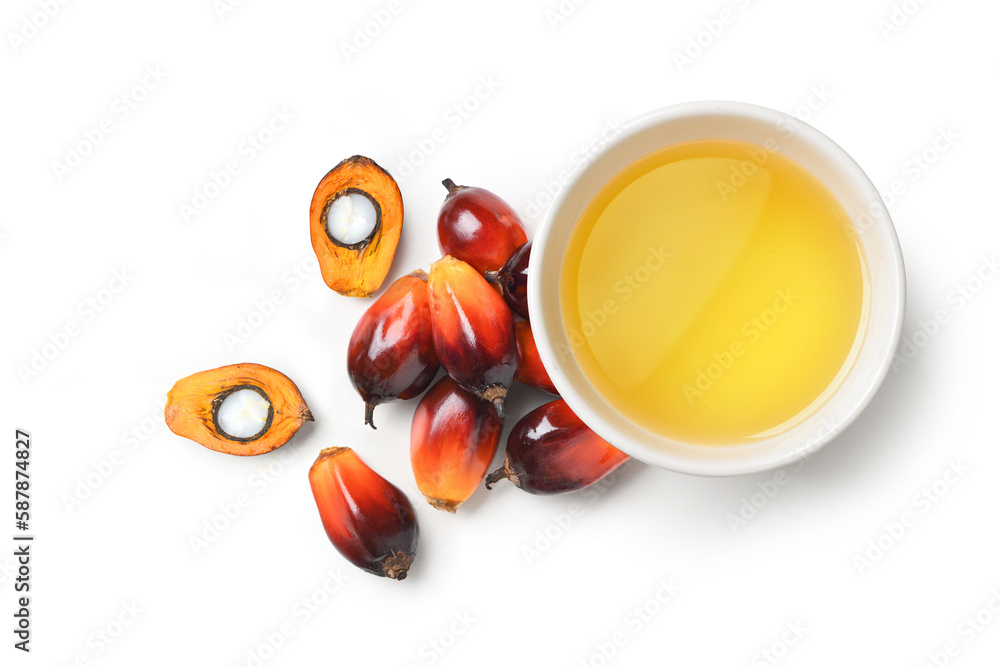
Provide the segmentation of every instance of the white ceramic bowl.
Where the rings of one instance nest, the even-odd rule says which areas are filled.
[[[559,393],[584,422],[612,444],[643,462],[684,473],[718,476],[757,472],[782,466],[811,455],[851,423],[869,404],[888,372],[901,333],[905,301],[905,281],[902,255],[890,216],[876,188],[849,155],[823,133],[781,112],[744,103],[708,101],[679,104],[652,112],[630,121],[590,162],[580,167],[556,198],[533,241],[528,286],[528,296],[532,328],[541,358]],[[830,188],[852,219],[868,264],[870,289],[867,327],[853,362],[795,425],[747,444],[731,446],[706,446],[672,440],[637,426],[615,410],[589,382],[573,356],[562,318],[559,283],[565,248],[578,219],[591,197],[617,172],[647,153],[676,142],[708,138],[726,138],[752,142],[766,146],[776,141],[777,150],[803,165]]]

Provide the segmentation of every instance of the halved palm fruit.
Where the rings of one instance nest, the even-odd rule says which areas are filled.
[[[287,443],[305,421],[313,421],[313,417],[296,385],[285,375],[266,366],[250,363],[241,363],[196,373],[178,381],[168,393],[164,419],[171,431],[213,450],[233,455],[248,456],[267,453]]]
[[[389,270],[402,229],[403,215],[402,196],[394,179],[381,167],[368,157],[356,155],[343,161],[326,174],[316,188],[310,207],[310,227],[312,244],[325,282],[332,289],[345,296],[368,297],[381,286]]]

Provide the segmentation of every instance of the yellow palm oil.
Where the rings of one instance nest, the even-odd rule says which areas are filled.
[[[612,407],[643,428],[669,438],[706,445],[741,445],[791,426],[821,403],[850,367],[864,333],[869,298],[866,262],[849,217],[831,191],[815,175],[773,148],[725,138],[682,142],[649,154],[617,173],[587,204],[571,236],[561,270],[560,303],[573,354],[587,378]]]

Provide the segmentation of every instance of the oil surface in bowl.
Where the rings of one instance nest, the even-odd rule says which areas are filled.
[[[560,302],[572,352],[590,382],[612,407],[643,428],[668,438],[708,445],[743,444],[790,427],[821,404],[850,368],[864,334],[869,300],[866,262],[847,214],[830,190],[809,171],[782,154],[748,142],[714,139],[683,142],[647,155],[616,174],[587,204],[570,238],[560,275]]]

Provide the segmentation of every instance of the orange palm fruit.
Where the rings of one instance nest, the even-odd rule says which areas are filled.
[[[526,415],[515,425],[508,437],[504,466],[486,477],[487,490],[500,479],[510,479],[518,488],[533,494],[555,494],[578,490],[597,482],[627,461],[629,456],[609,444],[588,427],[573,413],[564,400],[560,399],[539,407]]]
[[[514,324],[519,358],[519,373],[517,379],[523,383],[558,396],[558,392],[543,365],[537,350],[529,321],[519,321]]]
[[[459,386],[452,378],[446,376],[436,383],[421,399],[414,414],[411,429],[411,462],[417,486],[433,507],[454,513],[461,504],[470,497],[488,472],[498,447],[502,429],[502,421],[496,414],[491,404],[473,395]]]
[[[327,173],[316,187],[310,206],[310,236],[323,279],[330,288],[345,296],[368,297],[380,287],[388,272],[400,237],[403,221],[403,200],[397,184],[390,174],[371,159],[359,154],[344,160]]]
[[[395,281],[378,300],[367,309],[358,322],[349,341],[347,363],[349,376],[365,403],[365,422],[374,429],[373,412],[377,405],[396,399],[408,399],[417,396],[429,386],[439,367],[434,349],[427,289],[427,274],[423,271],[416,271]]]
[[[508,391],[517,376],[518,362],[513,316],[502,298],[472,266],[449,255],[432,264],[428,284],[435,352],[441,365],[463,388],[493,404],[499,416],[503,418],[503,405]]]
[[[354,565],[373,574],[399,580],[405,578],[415,556],[419,532],[413,507],[403,492],[383,478],[364,463],[351,448],[343,447],[331,447],[321,451],[309,472],[309,481],[324,529],[336,549]]]
[[[168,394],[164,414],[166,423],[171,431],[218,452],[242,456],[258,455],[269,452],[285,444],[306,421],[313,421],[313,417],[295,383],[285,375],[269,367],[252,363],[241,363],[199,372],[177,381]]]

